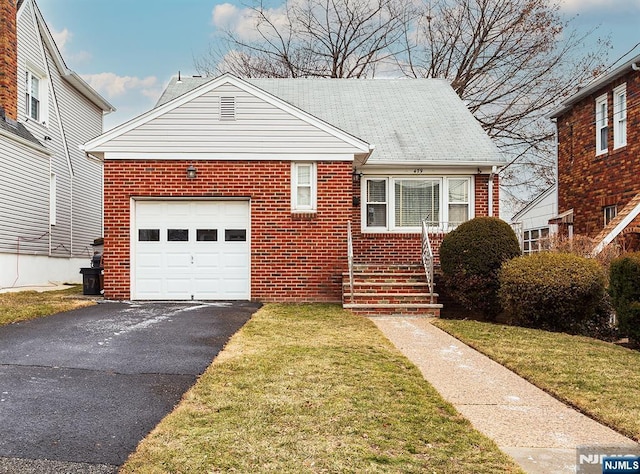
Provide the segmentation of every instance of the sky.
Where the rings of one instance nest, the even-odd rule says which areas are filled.
[[[250,35],[241,3],[221,0],[36,0],[68,67],[80,75],[118,110],[105,117],[105,131],[141,114],[153,107],[170,78],[180,73],[184,76],[196,75],[195,59],[205,56],[225,25]],[[561,0],[561,14],[577,29],[585,32],[598,27],[594,37],[610,37],[612,44],[607,63],[612,63],[640,43],[640,0]],[[640,45],[627,58],[640,54]]]

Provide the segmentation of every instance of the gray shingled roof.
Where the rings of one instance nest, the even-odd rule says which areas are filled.
[[[4,115],[4,111],[0,111],[0,129],[1,129],[36,145],[40,147],[43,147],[42,143],[38,140],[25,128],[23,124],[9,118]]]
[[[498,164],[506,161],[495,145],[446,81],[438,79],[246,79],[245,81],[374,146],[375,150],[368,160],[369,164],[406,161],[415,162]],[[160,106],[207,82],[213,78],[192,77],[182,79],[180,84],[173,78],[155,106]]]

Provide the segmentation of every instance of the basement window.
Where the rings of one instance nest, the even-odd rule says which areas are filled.
[[[604,218],[604,226],[606,227],[617,215],[617,207],[616,205],[612,205],[610,206],[606,206],[603,208]]]

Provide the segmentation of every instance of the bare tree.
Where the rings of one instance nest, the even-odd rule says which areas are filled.
[[[209,74],[227,71],[246,77],[306,77],[359,78],[372,76],[377,65],[401,53],[405,25],[417,18],[417,12],[410,0],[287,0],[280,9],[267,8],[262,2],[248,7],[254,28],[253,35],[243,35],[230,29],[224,32],[224,46],[222,50],[212,49],[207,56],[196,61],[196,67],[200,73]]]
[[[562,99],[596,74],[603,66],[608,42],[599,42],[597,50],[586,54],[579,54],[585,42],[594,32],[578,33],[562,20],[557,2],[546,0],[428,0],[423,6],[420,21],[405,30],[406,55],[396,57],[401,70],[410,77],[438,77],[448,79],[457,93],[511,161],[502,173],[505,184],[530,190],[529,195],[547,187],[554,182],[554,128],[546,116]],[[527,198],[526,194],[511,191],[514,195]]]
[[[228,71],[244,77],[328,77],[333,78],[370,77],[381,73],[398,76],[446,78],[474,115],[511,161],[501,172],[507,193],[523,201],[553,183],[555,176],[554,129],[546,115],[565,97],[597,72],[606,58],[607,41],[599,43],[589,54],[582,51],[593,32],[576,33],[561,17],[557,0],[286,0],[282,6],[274,9],[258,3],[244,10],[250,29],[227,29],[222,50],[211,50],[209,55],[195,62],[200,73],[213,74]]]

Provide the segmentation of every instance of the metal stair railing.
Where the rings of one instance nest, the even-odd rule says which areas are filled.
[[[422,260],[424,267],[430,294],[430,303],[433,304],[434,294],[434,256],[430,240],[426,221],[422,221]]]
[[[348,259],[349,275],[350,299],[351,303],[353,303],[354,297],[354,260],[353,245],[352,232],[351,221],[348,221],[347,230]]]

